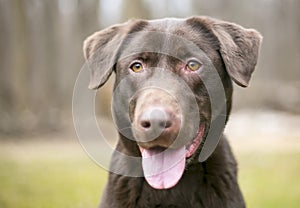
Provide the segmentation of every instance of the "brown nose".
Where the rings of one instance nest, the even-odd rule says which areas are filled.
[[[140,117],[139,122],[140,127],[145,131],[149,131],[149,132],[153,131],[157,132],[160,131],[160,132],[164,131],[164,130],[172,127],[172,118],[173,116],[165,110],[160,108],[149,108],[145,110]]]
[[[135,124],[134,133],[136,139],[142,147],[147,149],[158,146],[167,148],[173,143],[177,136],[180,130],[181,120],[175,112],[164,107],[158,106],[150,106],[146,107],[139,115],[134,123]]]

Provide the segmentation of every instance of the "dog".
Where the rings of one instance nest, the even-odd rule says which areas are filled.
[[[205,16],[195,16],[185,19],[169,18],[154,20],[142,20],[136,19],[120,24],[115,25],[95,33],[87,38],[84,43],[84,56],[88,64],[90,72],[90,89],[98,89],[108,80],[111,74],[115,72],[115,79],[112,109],[115,122],[119,132],[119,139],[111,160],[109,178],[100,203],[100,208],[111,208],[138,207],[142,208],[167,207],[179,207],[242,208],[246,206],[237,181],[237,164],[223,131],[230,114],[232,102],[233,82],[242,87],[247,87],[257,62],[262,36],[255,29],[246,29],[239,25]]]

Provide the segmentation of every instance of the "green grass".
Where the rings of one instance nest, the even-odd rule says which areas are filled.
[[[77,208],[81,207],[83,208],[96,207],[99,201],[101,193],[107,177],[107,173],[91,161],[81,150],[78,144],[69,145],[65,144],[58,148],[59,142],[51,146],[42,144],[38,145],[14,145],[0,144],[0,208],[7,208]],[[247,203],[247,207],[254,208],[296,208],[300,207],[300,152],[287,152],[285,153],[278,153],[274,152],[265,154],[257,154],[241,153],[237,154],[240,169],[239,176],[239,181]]]
[[[243,154],[239,155],[240,172],[239,177],[240,184],[247,203],[247,207],[262,208],[299,208],[300,206],[300,152],[278,153],[272,153],[256,155],[254,151],[253,154]]]
[[[24,149],[21,152],[13,150],[7,154],[0,153],[0,208],[83,208],[96,207],[99,202],[102,190],[106,180],[107,173],[95,164],[80,151],[61,154],[55,151],[53,156],[46,157],[41,147],[33,154],[31,148],[25,147],[24,148],[30,150],[30,156],[24,154]]]

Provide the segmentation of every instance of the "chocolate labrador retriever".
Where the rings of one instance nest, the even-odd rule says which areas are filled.
[[[245,204],[237,182],[237,165],[227,140],[222,133],[229,116],[231,108],[233,86],[232,81],[243,87],[247,87],[252,73],[256,65],[262,36],[255,30],[244,28],[236,24],[207,17],[198,16],[185,19],[170,18],[155,20],[131,20],[123,24],[115,25],[95,33],[86,39],[84,43],[84,54],[90,70],[90,89],[97,89],[105,83],[114,71],[116,77],[114,88],[112,109],[115,122],[119,132],[119,140],[112,157],[108,182],[99,207],[106,208],[142,207],[140,208],[172,207],[243,208]]]

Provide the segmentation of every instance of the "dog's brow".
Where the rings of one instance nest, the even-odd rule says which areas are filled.
[[[143,61],[147,62],[145,61],[149,61],[149,59],[157,59],[158,53],[150,52],[144,52],[140,53],[134,54],[133,55],[129,57],[132,59],[134,59]]]

